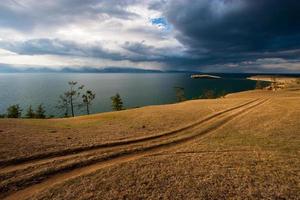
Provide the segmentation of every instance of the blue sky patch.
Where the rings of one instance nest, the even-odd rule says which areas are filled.
[[[159,17],[161,18],[155,18],[151,19],[152,24],[157,25],[162,25],[167,26],[167,22],[165,18]]]
[[[165,30],[169,31],[171,26],[170,25],[164,17],[160,17],[158,18],[154,18],[150,20],[152,24],[164,29]]]

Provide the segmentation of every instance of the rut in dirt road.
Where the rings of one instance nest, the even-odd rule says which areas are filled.
[[[256,100],[242,105],[237,108],[231,109],[231,112],[227,111],[227,114],[220,114],[214,117],[213,120],[208,120],[204,122],[202,127],[194,126],[189,129],[170,136],[163,140],[159,140],[159,139],[147,141],[146,144],[139,146],[112,153],[112,154],[105,158],[98,159],[91,161],[84,161],[71,166],[71,167],[58,170],[48,174],[44,174],[43,177],[35,177],[30,180],[23,180],[22,185],[14,184],[20,190],[14,193],[8,190],[6,191],[7,199],[23,199],[31,196],[37,192],[64,181],[70,179],[90,173],[98,169],[116,164],[133,160],[174,147],[176,145],[188,142],[200,136],[202,136],[212,132],[237,117],[266,102],[268,100],[262,100],[260,101]],[[28,187],[22,190],[22,187]],[[188,132],[188,135],[183,133]],[[9,191],[12,194],[9,196]]]
[[[208,117],[201,120],[179,129],[172,131],[167,132],[160,134],[143,138],[135,139],[127,141],[121,141],[118,143],[124,142],[124,144],[113,145],[117,143],[113,143],[112,147],[100,147],[93,149],[83,151],[79,153],[68,154],[64,156],[60,156],[41,159],[38,159],[30,162],[30,161],[23,163],[19,163],[21,164],[7,166],[1,169],[0,170],[0,180],[4,180],[16,175],[21,175],[16,172],[35,166],[39,166],[44,165],[51,162],[67,160],[74,159],[80,155],[85,156],[91,155],[97,152],[102,154],[104,153],[97,150],[101,149],[108,150],[112,151],[114,146],[116,150],[124,145],[125,146],[142,143],[149,142],[159,139],[160,142],[164,139],[167,139],[175,135],[188,132],[190,130],[204,123],[212,120],[218,117],[253,103],[258,101],[258,99],[248,102],[220,112],[214,114]]]
[[[11,166],[15,167],[21,165],[26,165],[28,162],[30,166],[30,164],[36,162],[41,162],[61,157],[68,156],[68,155],[72,156],[79,153],[91,151],[99,149],[103,149],[113,147],[132,144],[135,143],[148,141],[154,139],[166,137],[173,134],[187,130],[201,124],[205,122],[221,115],[250,104],[258,101],[260,99],[255,99],[240,105],[221,111],[211,115],[206,118],[200,120],[188,125],[178,129],[166,132],[145,137],[137,138],[128,140],[124,140],[107,143],[100,144],[91,146],[80,147],[76,148],[68,149],[56,152],[50,152],[26,157],[16,158],[9,160],[0,161],[0,173],[3,171],[7,171]]]

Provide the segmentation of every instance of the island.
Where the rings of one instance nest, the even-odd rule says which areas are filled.
[[[192,77],[190,78],[197,79],[219,79],[222,77],[212,75],[202,74],[195,74],[190,76]]]

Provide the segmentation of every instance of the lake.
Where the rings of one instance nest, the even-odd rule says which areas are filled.
[[[90,89],[96,93],[96,97],[91,108],[92,113],[104,112],[111,111],[111,101],[110,97],[118,93],[121,95],[125,108],[139,107],[149,105],[166,104],[176,102],[175,90],[174,87],[184,87],[186,95],[188,99],[197,98],[206,90],[213,90],[217,93],[228,93],[254,89],[256,81],[246,80],[245,75],[233,74],[221,75],[224,79],[190,79],[191,74],[183,73],[41,73],[2,73],[0,76],[0,113],[5,113],[8,106],[15,104],[19,104],[22,108],[24,113],[29,105],[35,107],[41,103],[46,107],[47,115],[62,116],[63,112],[56,108],[59,99],[59,95],[64,93],[68,88],[68,81],[77,81],[79,85],[83,84],[88,89]],[[85,114],[85,110],[76,109],[76,115],[80,115]]]

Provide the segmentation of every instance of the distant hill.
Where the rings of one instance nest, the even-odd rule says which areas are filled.
[[[4,66],[0,65],[0,73],[53,73],[57,72],[68,73],[163,73],[163,71],[159,70],[147,69],[129,68],[115,67],[99,68],[87,67],[75,68],[67,67],[59,69],[55,69],[43,67],[39,68],[31,68],[33,67],[24,68],[8,66]]]
[[[164,70],[146,69],[142,69],[131,67],[125,67],[127,68],[119,67],[107,67],[103,68],[87,67],[66,67],[58,69],[47,67],[18,67],[10,65],[2,64],[0,62],[0,73],[176,73],[199,74],[203,74],[204,72],[189,70]],[[242,73],[244,72],[238,73],[220,73],[212,72],[211,75],[219,76],[223,77],[232,78],[246,78],[250,76],[257,75],[271,75],[267,73]],[[281,74],[279,75],[292,76],[300,76],[300,74]]]

